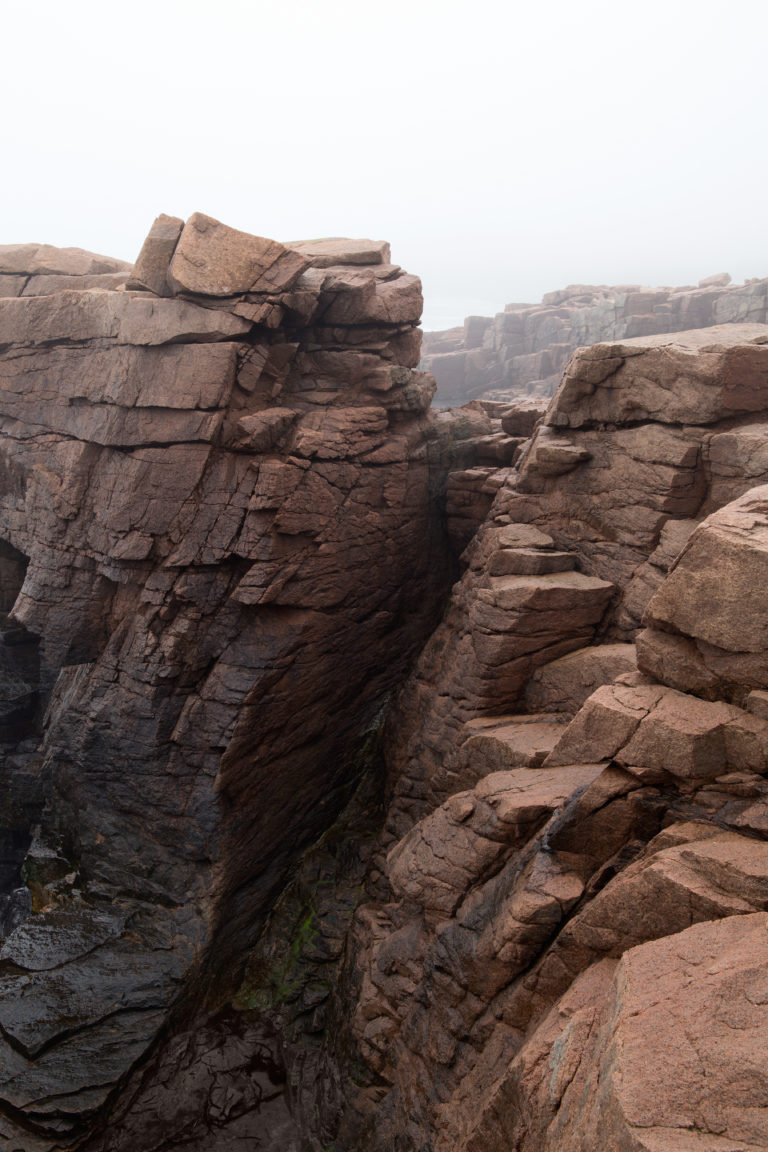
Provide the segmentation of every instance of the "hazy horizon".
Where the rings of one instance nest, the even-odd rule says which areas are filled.
[[[332,234],[390,240],[394,261],[423,278],[425,297],[424,328],[448,328],[471,314],[495,314],[511,301],[538,302],[543,293],[574,283],[694,284],[710,274],[728,271],[736,282],[768,275],[764,196],[767,162],[761,133],[766,91],[762,46],[768,10],[756,0],[734,0],[725,16],[712,0],[647,1],[641,11],[594,0],[573,7],[560,0],[536,7],[479,0],[470,7],[455,0],[391,0],[385,11],[344,0],[219,0],[215,8],[202,0],[136,0],[129,9],[77,0],[64,7],[48,0],[31,0],[2,14],[7,56],[1,82],[5,103],[2,243],[38,242],[80,247],[133,261],[156,214],[203,211],[241,230],[285,240]]]

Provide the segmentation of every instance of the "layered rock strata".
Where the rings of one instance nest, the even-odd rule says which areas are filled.
[[[386,244],[338,239],[281,245],[202,217],[157,219],[135,266],[116,286],[66,286],[0,300],[0,722],[8,803],[0,817],[0,1138],[19,1152],[237,1152],[242,1149],[434,1152],[755,1152],[768,1146],[764,976],[768,901],[768,627],[762,577],[768,546],[768,328],[757,323],[616,341],[576,353],[550,406],[481,404],[428,416],[432,380],[417,371],[419,283],[392,264]],[[464,565],[441,622],[433,627],[445,583],[455,574],[443,527]],[[24,278],[44,255],[25,247],[3,257]],[[84,263],[74,275],[107,275]]]
[[[577,352],[544,419],[465,555],[467,570],[390,718],[387,753],[392,793],[369,890],[352,926],[346,987],[354,989],[355,1007],[346,1035],[362,1067],[342,1121],[338,1146],[484,1152],[711,1152],[755,1152],[768,1146],[764,982],[768,896],[768,643],[762,570],[768,536],[768,479],[761,456],[768,397],[768,328],[758,324],[628,341]]]
[[[768,319],[768,280],[753,280],[741,285],[731,284],[727,273],[706,278],[697,287],[653,288],[630,285],[616,287],[577,285],[543,295],[541,305],[510,304],[494,317],[469,316],[460,328],[425,334],[423,367],[434,373],[438,384],[436,405],[458,405],[488,393],[553,395],[568,361],[577,347],[739,322],[765,323]]]
[[[33,700],[26,742],[11,748],[2,768],[13,802],[3,831],[6,935],[0,947],[0,1143],[21,1152],[68,1146],[98,1123],[105,1101],[201,988],[215,1002],[257,933],[293,859],[333,821],[361,770],[363,741],[425,634],[450,567],[434,508],[428,457],[448,448],[451,427],[433,428],[425,415],[435,383],[418,371],[420,282],[391,263],[387,244],[347,241],[287,245],[246,235],[199,214],[185,222],[161,216],[131,271],[86,254],[24,246],[0,251],[6,297],[0,300],[0,578],[10,698],[16,680]],[[229,1045],[225,1078],[243,1078],[261,1131],[293,1132],[280,1063],[260,1032],[238,1018],[223,1029]],[[196,1054],[216,1046],[218,1025],[198,1035]]]

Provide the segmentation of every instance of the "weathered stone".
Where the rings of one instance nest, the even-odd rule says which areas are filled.
[[[611,759],[626,745],[642,721],[656,705],[663,695],[663,689],[654,686],[636,687],[612,685],[599,688],[588,699],[564,733],[545,763],[548,766],[583,763]]]
[[[749,693],[744,704],[748,710],[758,717],[764,720],[768,720],[768,692],[761,690],[756,690]]]
[[[16,275],[0,274],[0,297],[16,297],[21,295],[24,287],[28,279],[27,275]]]
[[[766,915],[759,913],[691,927],[679,934],[632,949],[620,962],[609,993],[597,1001],[599,1009],[566,1010],[560,1028],[553,1028],[544,1051],[562,1051],[568,1066],[556,1083],[560,1093],[542,1081],[541,1064],[535,1060],[536,1042],[527,1058],[521,1058],[519,1070],[526,1083],[525,1096],[536,1102],[521,1120],[521,1152],[572,1152],[635,1152],[637,1148],[683,1152],[727,1152],[731,1149],[758,1149],[768,1137],[763,1115],[767,1080],[762,1056],[768,1024],[764,999],[758,990],[766,942]]]
[[[19,422],[19,439],[52,432],[102,444],[142,446],[146,444],[210,440],[219,428],[235,382],[237,346],[228,342],[197,347],[180,344],[157,348],[121,345],[85,353],[80,348],[57,347],[19,357],[10,357],[0,367],[0,416]]]
[[[761,653],[768,649],[768,613],[762,591],[768,572],[768,487],[754,488],[738,500],[708,518],[693,535],[675,567],[648,606],[647,622],[673,629],[729,652]]]
[[[583,614],[585,623],[593,624],[599,619],[613,591],[612,586],[605,581],[568,570],[528,576],[491,577],[490,598],[495,605],[507,611],[531,608],[542,613],[565,611],[569,612],[569,624],[577,626]]]
[[[681,691],[703,696],[709,699],[716,699],[719,694],[720,682],[717,675],[708,667],[695,643],[686,637],[651,629],[647,629],[638,634],[636,645],[638,667],[659,681],[674,687]]]
[[[744,413],[761,412],[768,402],[768,328],[764,325],[730,325],[683,332],[670,336],[644,337],[614,345],[597,345],[577,352],[547,413],[547,422],[554,427],[584,427],[597,420],[618,424],[628,420],[653,420],[663,423],[705,424]],[[611,373],[599,381],[595,379],[595,368],[604,362],[612,365]],[[633,360],[642,355],[642,376],[638,375]]]
[[[665,692],[640,724],[630,740],[624,743],[617,753],[618,758],[623,764],[662,770],[683,778],[698,777],[714,777],[726,769],[725,725],[736,716],[736,711],[721,703],[710,703],[670,690]]]
[[[15,293],[11,292],[7,295],[34,296],[48,296],[65,291],[80,291],[94,289],[117,290],[128,284],[128,272],[97,273],[77,275],[49,274],[35,275],[25,279],[22,290]]]
[[[155,345],[230,340],[249,332],[250,326],[247,321],[225,312],[208,309],[187,301],[158,299],[142,294],[117,293],[92,290],[81,292],[68,292],[52,297],[28,297],[0,300],[0,344],[41,346],[102,339],[128,345]]]
[[[502,429],[510,436],[530,436],[538,420],[545,414],[548,404],[544,400],[530,397],[518,401],[503,411],[501,418]]]
[[[459,760],[477,779],[493,771],[500,771],[520,767],[536,768],[540,766],[562,734],[562,724],[543,718],[539,720],[534,716],[510,717],[508,723],[494,723],[490,721],[470,721],[465,728],[470,735],[460,749]]]
[[[526,703],[531,711],[551,711],[575,714],[598,687],[611,684],[616,678],[635,669],[637,665],[635,645],[625,644],[603,644],[573,652],[535,670],[526,689]]]
[[[158,296],[167,296],[171,294],[168,278],[169,266],[184,225],[183,219],[162,214],[157,218],[145,240],[127,284],[128,289],[137,289],[146,288]]]
[[[593,765],[551,770],[524,769],[493,773],[485,777],[472,792],[458,793],[418,825],[393,849],[388,859],[388,875],[397,897],[422,905],[425,909],[450,914],[476,881],[514,844],[525,841],[577,789],[592,781],[602,768]]]
[[[21,245],[0,245],[0,273],[35,275],[49,274],[64,275],[89,275],[119,272],[130,272],[132,266],[126,262],[88,252],[78,248],[57,248],[50,245],[23,244]]]
[[[44,913],[21,925],[6,939],[0,948],[0,960],[10,961],[18,967],[35,971],[53,969],[87,954],[108,940],[120,935],[125,922],[123,918],[89,910],[63,909]]]
[[[537,472],[544,476],[558,476],[571,471],[579,465],[590,459],[590,453],[587,449],[562,438],[558,438],[549,429],[545,428],[540,431],[527,461],[529,471]]]
[[[518,549],[501,549],[492,556],[490,571],[491,576],[518,575],[537,575],[573,570],[577,561],[573,553],[520,548]]]
[[[291,242],[285,246],[308,258],[313,266],[319,268],[331,267],[337,265],[385,265],[390,263],[390,248],[388,243],[344,238],[327,238],[323,239]]]
[[[168,283],[175,292],[186,292],[214,296],[227,296],[250,292],[280,292],[290,289],[309,262],[307,258],[274,241],[235,230],[201,213],[195,213],[186,223],[176,245],[168,271]]]
[[[232,446],[255,452],[266,452],[276,447],[293,426],[299,414],[297,410],[277,407],[242,417],[238,422],[236,435],[232,442]]]

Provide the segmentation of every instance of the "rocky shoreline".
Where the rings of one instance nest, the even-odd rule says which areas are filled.
[[[476,402],[460,410],[430,410],[435,381],[420,369],[420,282],[392,263],[386,243],[340,240],[285,244],[240,233],[198,213],[187,221],[159,217],[134,267],[76,250],[0,246],[0,731],[4,804],[0,813],[0,1137],[10,1152],[231,1152],[259,1148],[283,1152],[756,1152],[767,1147],[768,784],[768,327],[738,305],[730,323],[620,335],[571,355],[552,400]],[[679,316],[712,315],[759,291],[703,285]]]

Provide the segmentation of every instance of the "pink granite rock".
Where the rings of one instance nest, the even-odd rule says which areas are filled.
[[[168,271],[168,282],[174,291],[214,296],[228,296],[250,292],[281,292],[290,289],[308,264],[308,259],[275,241],[241,232],[200,213],[195,213],[186,223],[175,247]]]

